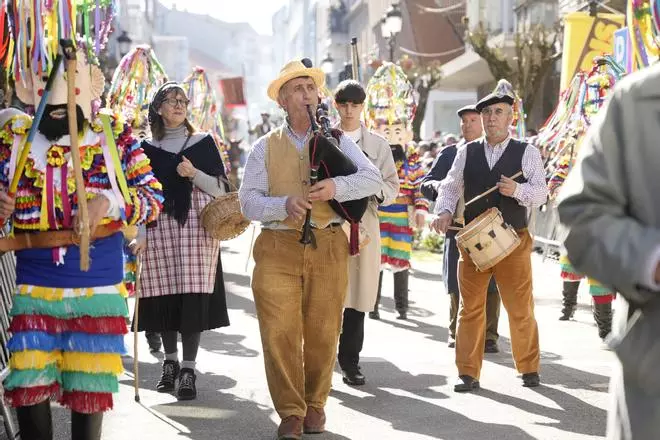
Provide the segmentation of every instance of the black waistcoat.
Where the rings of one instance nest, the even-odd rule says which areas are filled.
[[[503,154],[492,169],[489,168],[485,153],[485,140],[481,139],[467,144],[467,154],[464,175],[464,190],[466,202],[494,186],[499,182],[501,174],[509,177],[520,171],[522,166],[522,160],[527,144],[511,139]],[[527,227],[527,213],[526,208],[520,205],[516,199],[501,195],[499,191],[495,191],[465,207],[465,218],[466,224],[490,208],[495,206],[501,211],[504,221],[516,229],[521,229]],[[514,180],[520,183],[526,182],[525,177],[521,176]]]

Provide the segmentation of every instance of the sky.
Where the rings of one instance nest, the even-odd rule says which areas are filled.
[[[208,14],[215,18],[229,22],[248,22],[259,34],[268,35],[272,35],[272,15],[283,6],[288,3],[288,0],[158,0],[167,7],[170,7],[176,3],[178,9],[182,10],[184,9],[192,13]]]

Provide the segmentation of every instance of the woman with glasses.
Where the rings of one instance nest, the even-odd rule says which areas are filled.
[[[150,160],[154,174],[162,184],[165,199],[162,214],[156,223],[141,231],[132,251],[143,255],[143,266],[138,331],[161,332],[165,356],[161,377],[155,388],[161,392],[173,392],[178,378],[177,399],[182,400],[196,399],[196,385],[195,362],[202,331],[229,325],[226,305],[221,263],[219,258],[220,242],[210,237],[202,226],[199,218],[202,210],[213,198],[226,193],[224,168],[217,145],[211,135],[197,132],[187,119],[188,100],[184,89],[178,83],[168,82],[156,92],[149,108],[149,121],[153,138],[143,140],[143,148]],[[182,343],[182,362],[178,360],[177,339],[180,332]]]

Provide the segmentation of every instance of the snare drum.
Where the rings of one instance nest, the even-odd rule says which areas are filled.
[[[484,271],[492,267],[512,253],[519,245],[521,241],[516,232],[512,227],[504,222],[501,212],[494,206],[473,220],[456,235],[457,246],[469,256],[479,271]]]

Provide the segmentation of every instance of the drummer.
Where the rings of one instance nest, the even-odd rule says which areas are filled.
[[[478,271],[469,256],[462,251],[459,263],[459,288],[463,306],[460,312],[456,342],[456,362],[459,377],[453,389],[458,392],[468,392],[478,388],[484,353],[486,295],[490,277],[495,275],[503,304],[508,314],[511,332],[512,351],[517,370],[522,373],[523,387],[535,387],[540,384],[539,369],[539,338],[533,303],[531,254],[533,241],[528,231],[527,209],[542,205],[547,200],[547,189],[541,154],[535,147],[510,137],[509,129],[513,120],[513,97],[497,90],[481,100],[476,107],[482,118],[485,136],[467,144],[459,149],[451,169],[442,184],[434,211],[437,215],[430,227],[438,232],[445,233],[452,222],[454,211],[461,195],[468,201],[496,185],[499,191],[493,192],[466,206],[464,216],[467,224],[491,207],[499,208],[505,222],[515,228],[522,242],[516,249],[493,267],[483,272]],[[508,178],[521,170],[523,175],[515,180]]]

